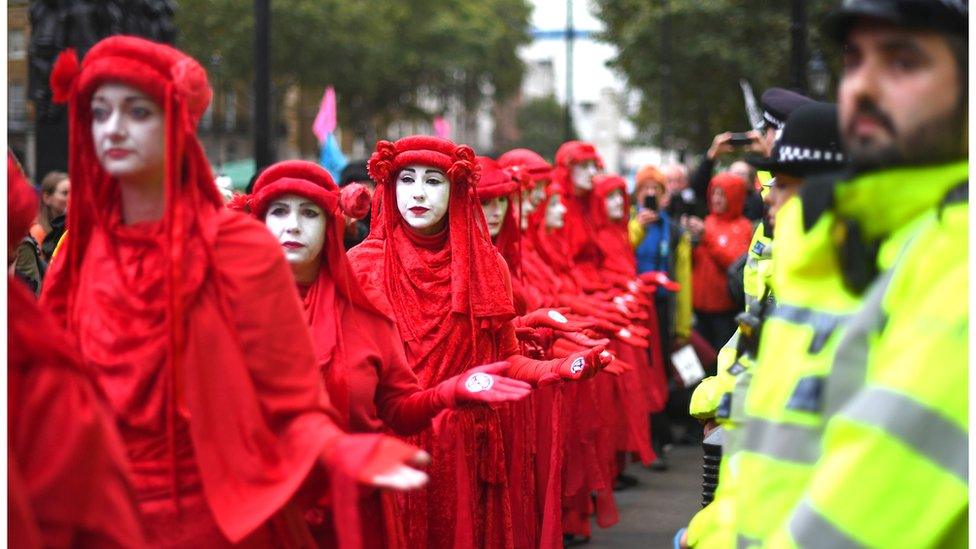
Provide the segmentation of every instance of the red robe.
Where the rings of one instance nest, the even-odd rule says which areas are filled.
[[[372,433],[388,429],[400,435],[412,435],[429,427],[433,417],[448,406],[435,390],[422,390],[404,355],[400,338],[394,323],[368,302],[352,276],[345,276],[348,266],[340,238],[327,238],[326,247],[329,259],[324,261],[316,281],[311,286],[300,289],[316,355],[328,392],[339,413],[339,423],[347,432]],[[385,491],[361,490],[359,502],[364,547],[391,548],[408,546],[396,513],[394,494]],[[315,538],[327,545],[334,545],[335,527],[330,511],[309,513]],[[326,507],[330,502],[320,500]]]
[[[298,544],[310,539],[290,501],[331,442],[341,435],[315,363],[312,345],[288,267],[277,244],[264,226],[240,214],[204,204],[197,205],[198,222],[183,254],[184,343],[179,346],[175,372],[171,368],[164,277],[166,262],[159,223],[125,226],[118,223],[117,210],[107,223],[93,227],[73,294],[65,291],[70,256],[54,263],[44,297],[78,336],[84,360],[104,388],[132,462],[134,485],[150,541],[162,544],[204,543],[221,545],[242,540]]]
[[[8,509],[9,542],[12,547],[140,547],[145,545],[133,494],[127,478],[128,465],[123,446],[113,422],[69,338],[36,303],[32,294],[15,278],[8,276]]]

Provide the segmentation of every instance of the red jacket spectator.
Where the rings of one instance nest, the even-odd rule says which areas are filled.
[[[695,310],[712,313],[729,312],[736,308],[729,294],[726,271],[733,262],[747,251],[753,230],[750,221],[742,214],[746,192],[746,184],[742,179],[729,173],[722,173],[715,176],[709,184],[708,194],[710,213],[705,220],[705,227],[701,239],[693,254],[693,306]]]

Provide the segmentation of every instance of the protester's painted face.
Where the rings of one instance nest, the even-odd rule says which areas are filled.
[[[564,225],[564,219],[567,209],[563,204],[559,195],[553,195],[548,202],[545,214],[545,223],[547,228],[552,229],[561,229]]]
[[[545,199],[545,189],[550,181],[548,178],[535,181],[534,186],[531,192],[530,199],[533,204],[533,210],[537,208]]]
[[[605,200],[607,215],[610,220],[617,221],[623,219],[625,213],[624,208],[625,202],[623,193],[620,189],[616,189],[607,194]]]
[[[51,193],[44,193],[41,198],[44,204],[50,208],[55,217],[62,215],[67,211],[68,205],[68,200],[70,189],[70,180],[66,177],[57,184]]]
[[[493,238],[499,234],[502,228],[505,216],[509,206],[509,200],[507,196],[493,198],[489,200],[482,200],[481,204],[486,220],[490,235]]]
[[[727,198],[723,189],[719,187],[715,187],[712,192],[709,198],[710,213],[715,214],[723,214],[727,209],[728,205]]]
[[[593,187],[592,180],[593,176],[598,173],[595,162],[591,160],[587,160],[573,165],[571,172],[574,186],[577,191],[591,191]]]
[[[274,199],[269,205],[265,218],[265,223],[270,231],[278,240],[289,263],[294,268],[301,268],[317,264],[324,245],[327,220],[322,208],[307,198],[293,194],[286,194]]]
[[[961,77],[953,52],[945,37],[935,32],[911,30],[881,23],[864,20],[853,27],[845,43],[843,75],[839,86],[838,103],[840,128],[847,153],[855,168],[865,171],[889,165],[934,163],[966,157],[967,99],[961,92]]]
[[[396,197],[398,210],[407,224],[419,233],[429,235],[438,233],[444,226],[450,198],[450,182],[445,173],[434,167],[418,165],[404,167],[399,173],[396,182]]]
[[[122,83],[110,82],[100,86],[92,96],[91,111],[91,128],[96,156],[99,162],[108,174],[124,183],[137,184],[152,184],[162,181],[164,174],[164,119],[161,107],[141,91]]]

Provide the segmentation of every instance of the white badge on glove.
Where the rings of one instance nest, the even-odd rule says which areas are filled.
[[[562,314],[558,311],[554,310],[549,310],[548,313],[549,318],[558,323],[567,323],[568,319]]]
[[[618,334],[622,337],[627,338],[631,337],[632,335],[631,331],[626,328],[622,328],[624,329],[619,330]]]
[[[490,390],[493,385],[494,381],[493,377],[491,375],[479,372],[472,375],[465,381],[465,387],[469,392],[474,393],[484,392],[485,391]]]
[[[575,375],[583,371],[585,364],[585,359],[582,357],[577,357],[571,364],[570,368],[570,372]]]

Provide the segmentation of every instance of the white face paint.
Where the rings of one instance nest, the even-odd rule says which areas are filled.
[[[616,222],[624,218],[624,207],[625,203],[623,193],[619,188],[611,192],[606,196],[605,201],[608,218]]]
[[[287,194],[274,199],[270,204],[265,217],[265,223],[272,234],[278,239],[287,260],[296,274],[317,267],[324,244],[326,224],[326,216],[322,209],[309,199],[293,194]]]
[[[589,160],[572,165],[571,175],[575,189],[579,191],[591,191],[593,187],[592,182],[593,176],[597,174],[597,168],[595,162],[591,160]]]
[[[450,182],[446,175],[437,168],[419,165],[412,165],[404,168],[399,172],[396,182],[396,197],[398,210],[407,224],[419,233],[429,235],[438,233],[443,227],[448,209],[450,194]]]
[[[567,210],[565,206],[563,205],[559,195],[555,195],[550,198],[545,215],[545,223],[547,228],[552,229],[561,229],[564,225],[564,217]]]
[[[545,200],[545,189],[549,182],[548,178],[542,180],[536,181],[530,195],[530,198],[533,205],[533,210],[539,206]]]
[[[129,85],[109,82],[100,86],[92,96],[91,111],[91,130],[97,159],[107,173],[125,183],[156,183],[162,181],[164,174],[164,120],[162,108],[145,94]]]
[[[509,206],[509,201],[507,196],[493,198],[489,200],[482,200],[481,204],[486,220],[490,235],[493,238],[499,234],[502,228],[505,216]]]

